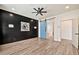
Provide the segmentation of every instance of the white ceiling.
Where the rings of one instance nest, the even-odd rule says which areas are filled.
[[[36,19],[39,18],[45,18],[53,16],[64,13],[65,12],[71,11],[72,10],[79,9],[79,4],[67,4],[69,5],[63,4],[1,4],[0,7],[0,9],[2,9],[12,12],[22,15],[24,15],[24,16]],[[35,16],[35,14],[31,13],[34,11],[33,8],[38,8],[39,7],[43,7],[45,11],[46,9],[47,13],[45,14],[43,15],[45,16],[39,16],[41,15]],[[70,8],[68,9],[65,8],[65,6],[70,6]],[[15,10],[12,10],[12,8],[15,8]]]

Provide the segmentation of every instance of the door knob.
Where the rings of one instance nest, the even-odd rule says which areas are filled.
[[[75,35],[79,35],[79,33],[75,33]]]

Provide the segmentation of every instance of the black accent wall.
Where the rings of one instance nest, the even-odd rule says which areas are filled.
[[[4,44],[18,41],[27,39],[31,38],[38,37],[38,24],[38,20],[37,20],[23,16],[10,12],[3,10],[0,9],[0,44]],[[28,22],[30,25],[30,31],[21,31],[21,24],[22,20],[24,22]],[[14,26],[14,28],[9,28],[8,26],[9,24],[13,24]],[[35,27],[36,25],[37,29],[34,29],[34,25]],[[13,14],[13,16],[9,15],[12,14]]]

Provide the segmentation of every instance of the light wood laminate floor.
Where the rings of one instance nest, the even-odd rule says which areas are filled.
[[[77,55],[78,53],[77,49],[76,48],[72,46],[71,41],[67,40],[64,40],[64,39],[60,42],[53,41],[52,39],[41,40],[37,38],[33,38],[31,39],[25,40],[12,43],[1,45],[0,46],[0,54],[3,55]]]

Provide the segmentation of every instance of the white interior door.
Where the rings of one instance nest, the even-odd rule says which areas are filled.
[[[78,30],[78,18],[74,18],[72,22],[73,28],[73,32],[72,30],[73,33],[73,37],[72,35],[73,38],[72,43],[77,49],[78,47],[78,35],[79,37],[78,33],[79,35]]]
[[[61,27],[61,38],[64,39],[72,40],[72,20],[64,20],[63,22],[62,20]]]

